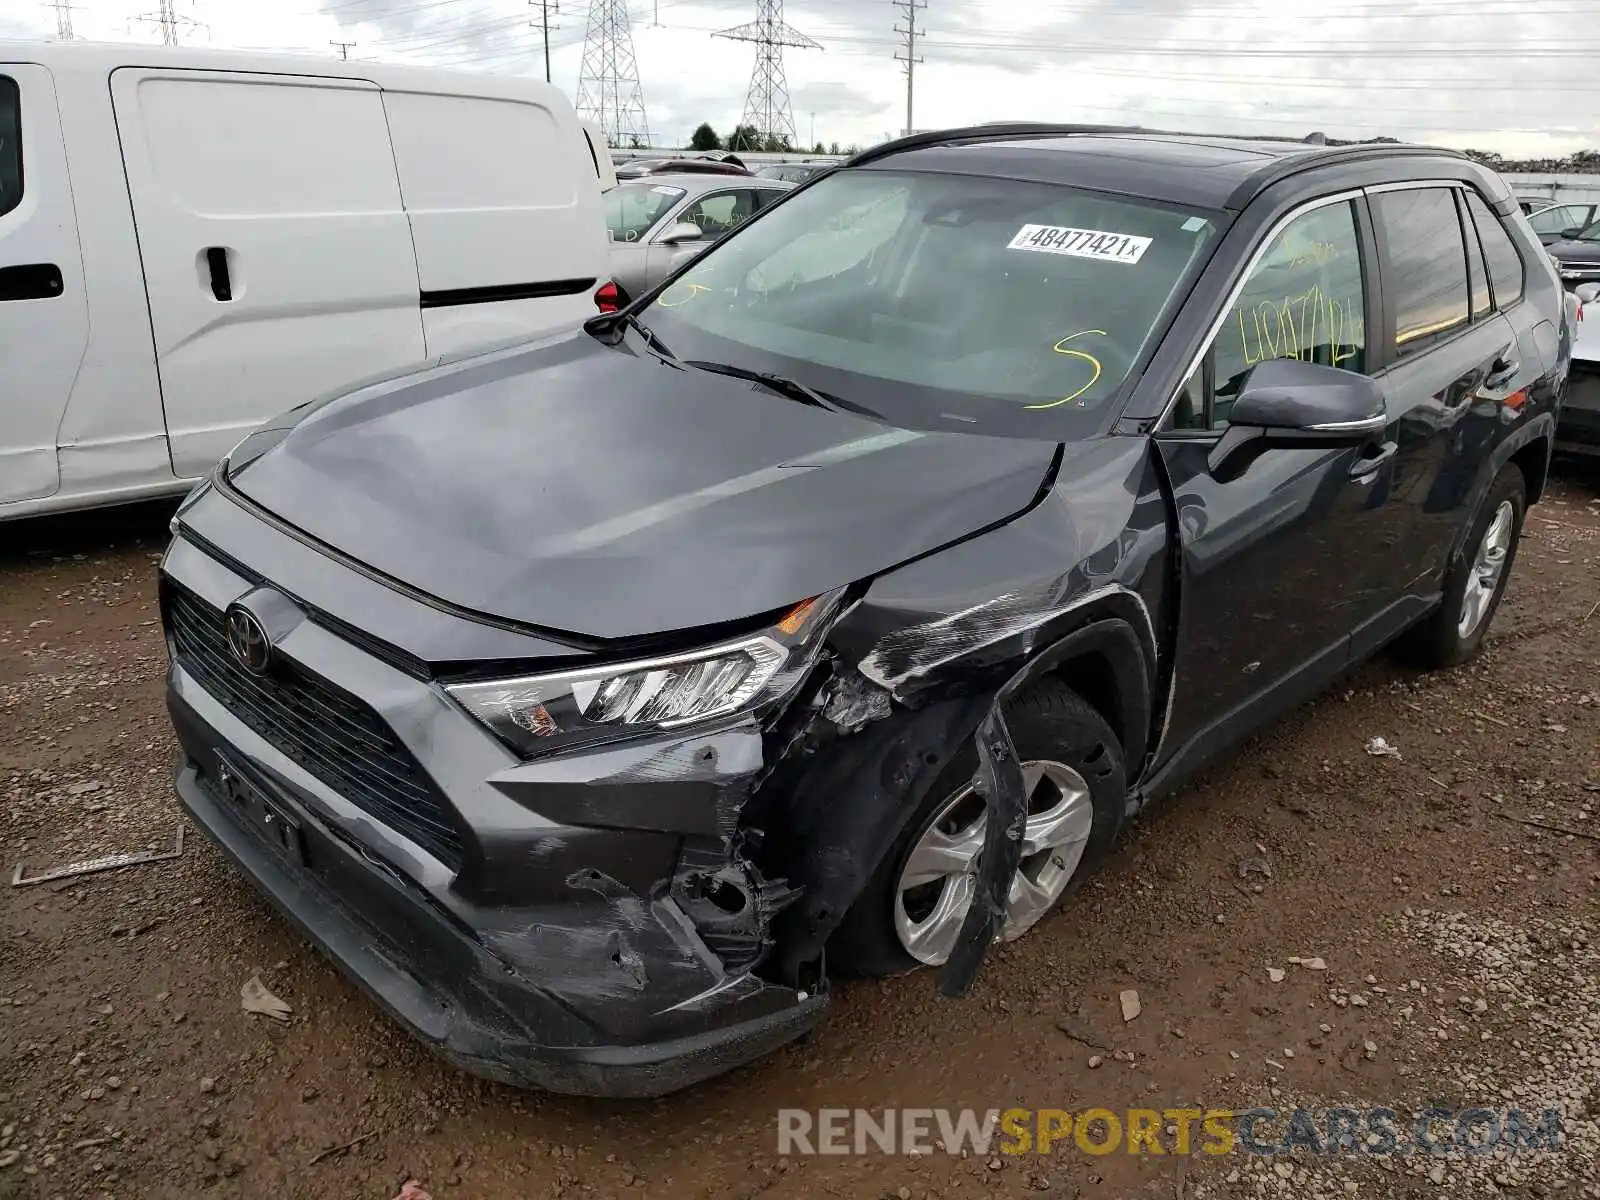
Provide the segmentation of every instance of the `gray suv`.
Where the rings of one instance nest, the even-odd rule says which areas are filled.
[[[1389,145],[1339,147],[1069,127],[1015,126],[924,134],[871,150],[758,215],[625,308],[565,332],[306,405],[246,439],[179,511],[160,577],[181,803],[252,881],[382,1005],[443,1055],[486,1077],[574,1092],[655,1095],[736,1067],[800,1035],[824,1015],[832,978],[933,969],[945,995],[963,994],[992,946],[1049,919],[1134,814],[1391,642],[1433,669],[1466,662],[1481,648],[1513,568],[1526,510],[1541,498],[1571,352],[1570,318],[1556,273],[1500,177],[1451,151]]]

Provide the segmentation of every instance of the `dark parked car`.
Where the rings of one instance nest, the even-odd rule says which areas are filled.
[[[1397,637],[1426,665],[1460,664],[1480,648],[1511,570],[1526,509],[1543,491],[1570,332],[1556,274],[1498,176],[1450,152],[1387,145],[1342,147],[1024,126],[919,135],[875,149],[760,214],[632,306],[573,331],[304,406],[244,441],[179,511],[161,582],[182,804],[263,892],[392,1014],[454,1062],[487,1077],[575,1092],[656,1095],[742,1064],[797,1036],[821,1018],[833,974],[880,975],[934,965],[947,995],[966,990],[990,945],[1039,922],[1140,808]]]
[[[1565,236],[1547,245],[1547,252],[1559,265],[1560,278],[1569,289],[1588,282],[1600,282],[1600,220],[1583,228],[1565,230]]]

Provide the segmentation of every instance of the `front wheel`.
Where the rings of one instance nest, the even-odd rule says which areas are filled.
[[[1510,577],[1520,539],[1526,508],[1526,487],[1522,472],[1514,465],[1506,465],[1495,478],[1469,530],[1463,551],[1446,572],[1441,606],[1414,633],[1410,641],[1416,657],[1429,669],[1440,669],[1465,663],[1479,652]]]
[[[1012,883],[1002,941],[1021,937],[1080,880],[1088,864],[1113,841],[1125,808],[1126,772],[1121,745],[1104,719],[1082,698],[1059,681],[1046,679],[1016,697],[1004,713],[1022,767],[1029,800],[1021,863]],[[846,975],[882,977],[945,962],[954,948],[974,895],[987,818],[986,802],[971,788],[978,760],[970,744],[943,772],[842,921],[830,944],[831,963]]]

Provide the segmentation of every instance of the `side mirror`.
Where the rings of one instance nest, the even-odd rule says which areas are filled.
[[[1280,359],[1261,362],[1248,374],[1241,392],[1228,415],[1229,427],[1209,457],[1212,474],[1221,481],[1239,476],[1253,460],[1269,449],[1358,446],[1383,433],[1388,423],[1384,393],[1370,377],[1344,370],[1294,359]]]
[[[1580,285],[1575,290],[1575,294],[1581,303],[1588,305],[1600,300],[1600,283],[1592,282]]]
[[[704,235],[702,229],[692,222],[683,221],[676,224],[660,238],[660,242],[665,245],[673,246],[701,240]]]
[[[1565,240],[1576,240],[1580,238],[1583,231],[1582,228],[1574,227],[1561,230],[1560,236]]]

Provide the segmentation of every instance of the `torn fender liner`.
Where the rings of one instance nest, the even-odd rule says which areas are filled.
[[[779,767],[785,772],[755,796],[743,819],[752,829],[783,830],[783,836],[768,836],[757,859],[767,878],[785,880],[802,895],[779,915],[773,929],[776,946],[769,961],[773,978],[798,980],[820,959],[826,942],[940,774],[970,738],[992,699],[986,695],[967,695],[941,700],[916,710],[897,709],[873,726],[873,737],[844,736],[828,743],[826,753],[792,755]]]
[[[1027,814],[1027,790],[1015,747],[1001,711],[1015,684],[1003,689],[979,724],[975,740],[979,761],[974,787],[984,797],[988,815],[975,892],[957,942],[938,977],[940,993],[949,998],[960,998],[969,991],[989,947],[1004,926],[1012,881],[1019,867]]]

